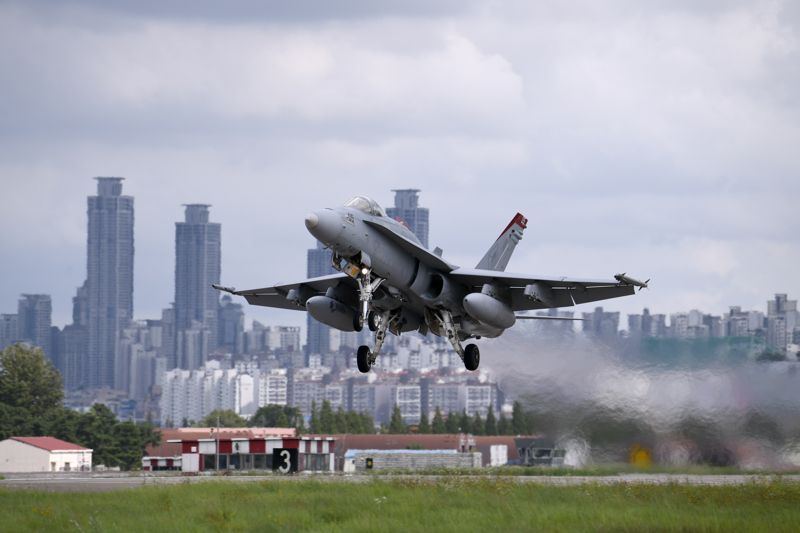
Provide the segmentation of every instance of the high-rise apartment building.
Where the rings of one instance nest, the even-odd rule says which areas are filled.
[[[597,337],[606,338],[612,338],[618,335],[619,320],[620,312],[605,312],[602,307],[596,307],[592,313],[582,313],[583,323],[583,331]]]
[[[788,300],[787,294],[776,294],[773,300],[768,301],[768,309],[766,321],[767,327],[766,335],[767,347],[776,351],[785,353],[787,349],[787,345],[793,342],[794,332],[800,328],[800,313],[797,309],[797,300]]]
[[[51,347],[51,327],[52,305],[50,295],[40,294],[23,294],[18,303],[17,325],[18,329],[17,340],[23,341],[40,348],[51,360],[55,365],[54,353]]]
[[[15,314],[0,314],[0,350],[1,350],[18,341],[18,316]]]
[[[211,287],[211,283],[219,283],[221,274],[221,224],[209,222],[209,204],[190,204],[185,206],[185,222],[176,222],[175,304],[174,302],[176,340],[175,363],[178,368],[193,369],[201,367],[207,358],[209,352],[216,348],[218,335],[219,297],[218,292]]]
[[[397,189],[392,191],[395,193],[395,206],[386,210],[388,216],[403,221],[417,237],[426,249],[428,248],[429,226],[429,210],[426,208],[419,207],[419,189]]]
[[[244,326],[245,318],[242,304],[234,303],[230,295],[225,294],[222,298],[219,311],[217,346],[235,355],[244,353]]]
[[[87,276],[85,287],[88,343],[85,365],[82,365],[86,385],[90,387],[112,387],[114,383],[114,365],[119,347],[120,334],[128,325],[133,315],[134,208],[134,198],[122,195],[122,177],[97,177],[97,195],[88,197],[88,231]]]
[[[327,326],[317,321],[307,312],[307,339],[305,352],[307,356],[314,354],[327,354],[330,350],[330,328]],[[331,253],[329,249],[326,249],[322,243],[318,242],[316,247],[308,250],[307,257],[307,277],[311,278],[336,273],[332,266]]]

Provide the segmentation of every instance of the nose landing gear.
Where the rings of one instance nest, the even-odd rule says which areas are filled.
[[[371,311],[371,306],[374,293],[383,282],[384,278],[375,277],[374,281],[370,268],[364,267],[359,275],[356,279],[359,289],[359,299],[360,311],[358,319],[359,325],[359,329],[363,327]],[[370,328],[372,331],[372,326],[370,323]]]

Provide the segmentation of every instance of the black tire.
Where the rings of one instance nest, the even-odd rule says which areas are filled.
[[[475,371],[479,367],[480,359],[480,351],[478,346],[474,344],[470,344],[465,347],[464,352],[464,363],[467,370],[471,371]]]
[[[358,348],[357,353],[357,364],[358,368],[361,373],[369,373],[371,366],[369,362],[370,351],[369,346],[363,345]]]
[[[370,331],[373,332],[377,331],[378,327],[378,321],[379,317],[376,313],[371,311],[368,315],[367,320],[367,325]]]
[[[363,328],[363,323],[362,323],[360,314],[357,314],[355,318],[353,324],[355,333],[356,332],[361,332]]]

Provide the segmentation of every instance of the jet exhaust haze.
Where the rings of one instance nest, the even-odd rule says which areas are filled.
[[[496,375],[503,391],[532,412],[536,430],[582,451],[577,462],[628,461],[632,449],[638,446],[648,450],[654,461],[664,464],[700,463],[758,468],[770,468],[800,463],[800,373],[794,363],[760,363],[744,356],[735,357],[725,350],[699,358],[665,359],[649,351],[646,344],[632,340],[607,343],[579,334],[553,334],[552,324],[525,323],[518,325],[501,338],[483,345],[487,367]]]

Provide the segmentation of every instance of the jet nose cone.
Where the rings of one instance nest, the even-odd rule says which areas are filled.
[[[335,242],[342,230],[342,218],[332,210],[326,209],[306,215],[305,224],[309,232],[318,240],[329,246],[335,245]]]
[[[319,216],[315,213],[311,213],[306,216],[305,221],[305,225],[308,230],[314,229],[319,223]]]

